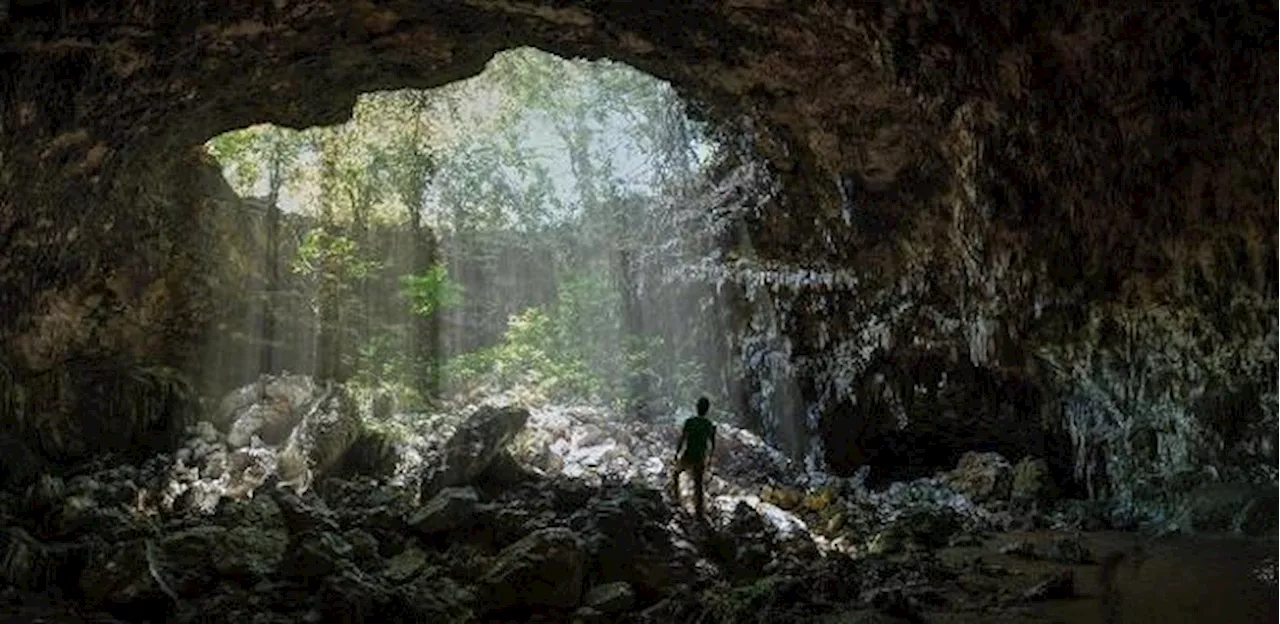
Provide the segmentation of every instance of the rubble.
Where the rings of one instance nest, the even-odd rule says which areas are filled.
[[[468,406],[436,414],[392,414],[379,430],[386,466],[343,470],[368,429],[342,390],[268,378],[226,397],[212,414],[243,418],[268,399],[300,414],[292,430],[275,445],[255,434],[246,447],[234,448],[219,425],[208,419],[193,426],[183,448],[140,465],[91,466],[71,476],[40,476],[20,495],[0,492],[0,516],[20,523],[0,530],[0,580],[30,591],[57,589],[84,595],[87,606],[127,618],[139,616],[194,623],[214,611],[223,619],[259,622],[330,621],[367,622],[445,621],[808,622],[827,613],[863,614],[865,620],[922,617],[939,608],[995,609],[1074,593],[1072,579],[1052,577],[1030,586],[1007,569],[976,559],[947,565],[932,554],[945,547],[984,548],[984,536],[1011,523],[998,477],[966,479],[962,489],[981,484],[986,506],[956,490],[954,472],[873,490],[865,485],[865,474],[814,481],[751,435],[725,424],[712,473],[706,524],[681,511],[666,495],[666,463],[676,438],[675,421],[631,422],[599,408],[544,405],[530,410],[503,404]],[[1002,551],[1064,566],[1088,564],[1093,558],[1081,541],[1067,535],[1039,549],[1027,541]],[[989,456],[961,462],[961,474],[1007,470],[1007,462]],[[981,583],[1007,576],[1020,583],[998,600]],[[299,486],[291,455],[312,473],[304,488]],[[1025,462],[1010,471],[1015,484]]]

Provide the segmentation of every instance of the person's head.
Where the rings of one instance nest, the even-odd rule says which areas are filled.
[[[696,405],[697,412],[698,416],[705,416],[709,409],[709,400],[706,396],[702,396],[697,400]]]

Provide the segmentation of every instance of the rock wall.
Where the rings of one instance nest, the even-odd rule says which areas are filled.
[[[194,203],[161,201],[144,180],[191,175],[177,155],[216,133],[260,121],[300,126],[343,121],[360,90],[439,85],[474,73],[499,49],[529,44],[566,56],[609,56],[671,81],[722,120],[747,120],[785,191],[785,199],[754,216],[740,245],[753,253],[735,275],[759,315],[741,338],[745,370],[759,372],[752,404],[771,405],[782,440],[797,456],[816,449],[814,432],[866,428],[857,408],[875,393],[892,404],[898,432],[947,416],[909,408],[929,392],[871,368],[884,360],[903,370],[922,352],[951,378],[995,380],[1036,390],[1034,401],[987,401],[975,414],[1011,405],[1010,421],[1071,436],[1073,471],[1096,495],[1126,498],[1148,487],[1168,493],[1176,479],[1276,479],[1276,29],[1273,11],[1245,2],[1106,3],[892,2],[872,4],[735,0],[627,5],[509,0],[187,3],[89,1],[13,8],[0,43],[0,235],[6,243],[0,340],[8,366],[24,375],[84,353],[125,353],[161,361],[179,361],[199,329],[200,296],[182,278],[201,271],[170,235],[189,234]],[[137,276],[125,299],[142,302],[151,284],[185,284],[152,322],[166,331],[97,330],[88,337],[41,340],[57,302],[82,300],[126,273]],[[111,311],[109,318],[129,318],[136,305]]]

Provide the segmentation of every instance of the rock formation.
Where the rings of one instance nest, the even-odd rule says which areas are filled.
[[[295,127],[342,122],[362,90],[437,86],[474,74],[499,50],[528,44],[565,56],[612,57],[672,82],[716,121],[743,132],[767,161],[783,193],[747,221],[752,258],[720,267],[755,316],[736,339],[750,391],[743,402],[792,456],[840,458],[851,471],[875,453],[924,472],[954,463],[971,432],[1007,431],[1003,452],[1042,455],[1091,494],[1134,508],[1174,508],[1176,495],[1204,482],[1274,483],[1277,447],[1276,27],[1273,10],[1241,0],[1109,3],[691,1],[647,4],[486,0],[156,2],[5,2],[0,26],[0,418],[49,457],[84,457],[101,451],[173,446],[183,400],[139,371],[198,369],[200,345],[215,328],[216,304],[236,289],[217,270],[216,208],[222,184],[196,146],[217,133],[262,121]],[[99,406],[101,388],[123,389],[135,402]],[[868,420],[868,403],[890,415]]]

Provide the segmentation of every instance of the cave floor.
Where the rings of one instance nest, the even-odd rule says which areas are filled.
[[[1120,600],[1118,616],[1109,622],[1174,624],[1208,622],[1215,624],[1277,622],[1280,614],[1276,604],[1280,597],[1275,579],[1277,540],[1174,536],[1152,541],[1131,532],[1082,533],[1082,542],[1099,558],[1113,551],[1128,551],[1141,543],[1149,555],[1138,570],[1121,564],[1115,581]],[[1005,612],[959,613],[930,613],[927,618],[931,622],[965,623],[990,622],[1028,622],[1083,623],[1107,622],[1101,599],[1098,565],[1070,565],[1022,558],[998,552],[1001,545],[1022,539],[1040,546],[1066,534],[1048,531],[996,534],[981,547],[949,548],[939,554],[947,563],[960,563],[980,556],[985,562],[1006,568],[1013,574],[998,579],[983,578],[997,589],[1014,589],[1027,586],[1027,580],[1068,568],[1073,571],[1077,598],[1052,600],[1015,607]],[[1270,578],[1260,576],[1262,570],[1269,570]]]
[[[1097,565],[1067,565],[999,553],[1000,546],[1022,539],[1043,546],[1065,533],[1040,531],[994,534],[980,546],[944,549],[938,553],[942,560],[957,567],[981,557],[983,564],[1005,569],[1007,574],[959,579],[972,599],[1025,588],[1030,580],[1066,569],[1073,570],[1077,597],[995,608],[985,607],[962,610],[925,610],[922,621],[943,624],[1052,622],[1066,624],[1103,622],[1172,624],[1208,622],[1215,624],[1275,622],[1280,618],[1275,570],[1278,541],[1204,537],[1173,537],[1151,542],[1136,534],[1115,532],[1081,534],[1082,542],[1099,557],[1143,543],[1149,556],[1138,570],[1122,565],[1116,579],[1121,598],[1118,618],[1108,621],[1103,612]],[[104,614],[81,613],[73,603],[7,588],[0,596],[0,621],[59,623],[113,623],[121,621]],[[827,624],[901,621],[877,616],[869,610],[818,618]],[[1260,571],[1270,569],[1270,578],[1263,578]]]

